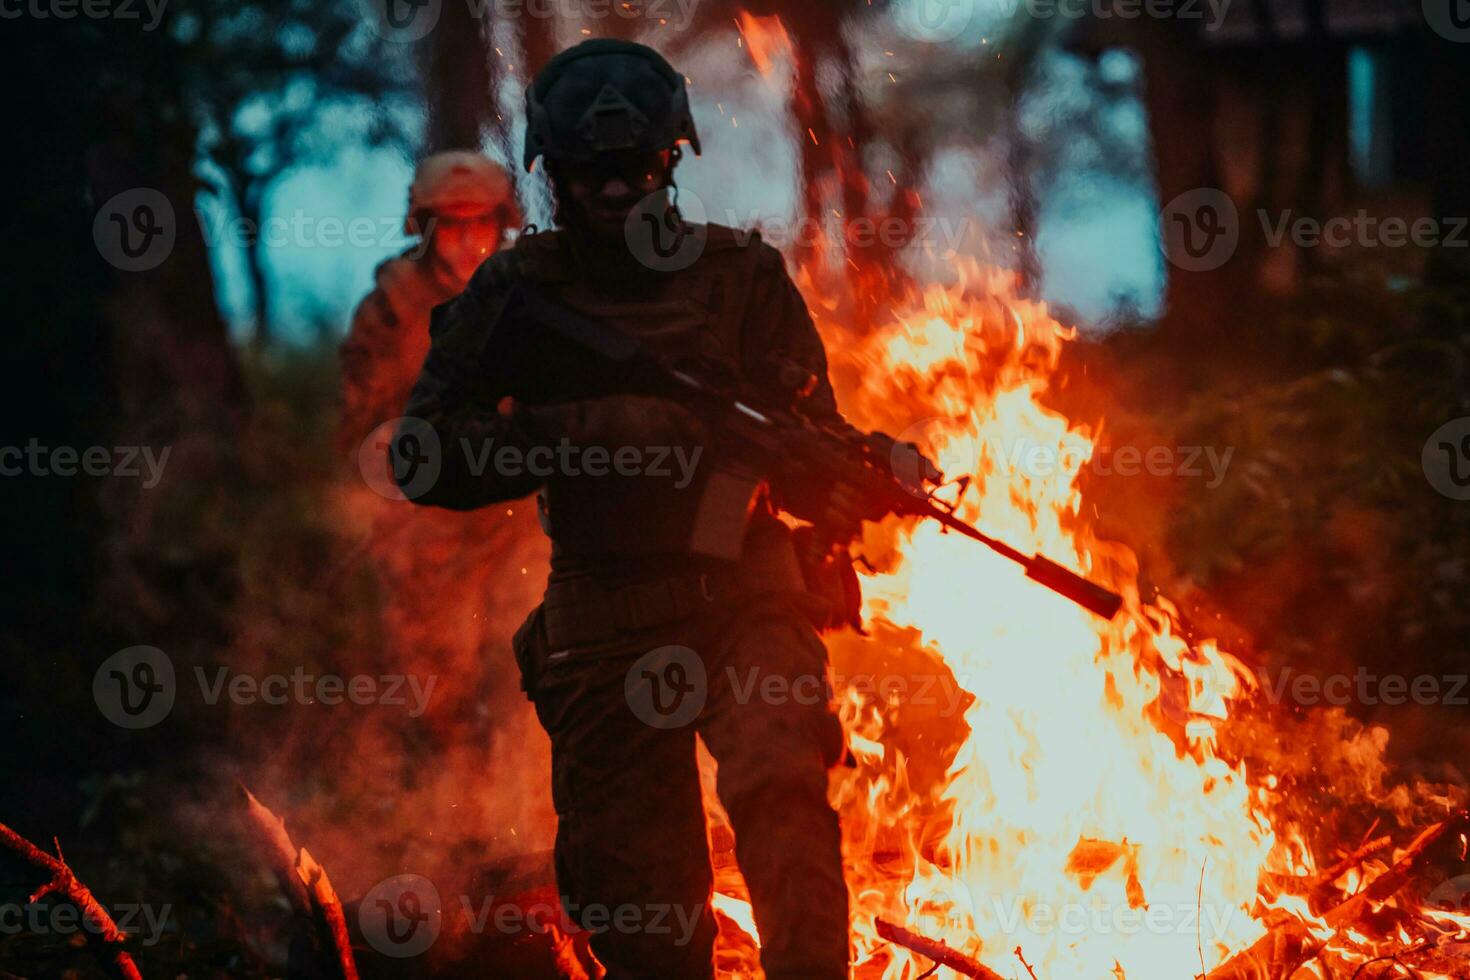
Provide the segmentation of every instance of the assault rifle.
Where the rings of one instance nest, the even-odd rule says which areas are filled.
[[[1121,596],[1040,555],[1028,556],[955,516],[954,507],[925,488],[943,483],[943,476],[911,446],[880,433],[864,434],[849,427],[838,428],[815,421],[793,407],[742,390],[696,365],[666,362],[645,349],[638,339],[573,309],[524,283],[515,287],[498,322],[497,365],[502,370],[529,343],[557,343],[557,361],[569,371],[617,377],[623,389],[670,398],[694,412],[733,448],[737,468],[716,470],[707,481],[695,523],[693,551],[725,558],[738,557],[747,521],[761,489],[773,486],[775,502],[801,520],[821,521],[822,515],[810,512],[823,494],[781,493],[780,488],[849,486],[862,502],[864,511],[878,517],[894,514],[927,519],[974,540],[1022,566],[1026,576],[1105,619],[1112,619],[1121,606]]]

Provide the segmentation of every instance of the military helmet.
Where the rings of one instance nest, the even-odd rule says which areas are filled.
[[[606,38],[587,40],[554,56],[527,88],[527,122],[523,164],[529,171],[539,155],[550,161],[589,162],[601,153],[620,150],[659,151],[686,140],[698,156],[700,144],[688,102],[684,79],[656,50],[633,42]]]
[[[418,164],[409,192],[407,232],[414,235],[427,226],[426,219],[450,208],[481,206],[487,212],[499,212],[502,223],[508,227],[519,225],[520,215],[509,176],[502,167],[481,154],[468,151],[445,151],[428,156]]]

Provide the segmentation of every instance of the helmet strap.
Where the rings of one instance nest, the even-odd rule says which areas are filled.
[[[668,208],[672,213],[677,221],[682,224],[683,219],[678,207],[678,199],[679,191],[674,174],[675,168],[682,158],[682,148],[676,143],[670,150],[669,164],[665,173],[666,186],[670,192],[668,200]]]

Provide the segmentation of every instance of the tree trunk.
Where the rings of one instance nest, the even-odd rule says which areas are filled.
[[[1470,216],[1470,115],[1470,44],[1454,42],[1426,31],[1427,88],[1424,137],[1428,145],[1428,161],[1434,214],[1446,234]],[[1463,289],[1470,280],[1470,248],[1439,247],[1431,250],[1427,272],[1430,284]]]
[[[264,188],[272,178],[246,179],[237,198],[237,204],[242,226],[246,230],[245,261],[250,287],[250,324],[252,343],[257,351],[266,349],[272,339],[269,305],[269,290],[265,269],[266,247],[263,237],[262,220]]]
[[[491,26],[487,19],[477,18],[470,3],[447,3],[442,5],[439,23],[420,44],[428,119],[426,137],[427,153],[458,149],[481,150],[483,134],[495,116],[496,109],[489,62],[490,53],[487,39]]]
[[[159,509],[191,492],[190,446],[204,441],[227,447],[244,400],[240,372],[215,300],[209,258],[194,211],[196,133],[182,119],[180,94],[154,50],[159,35],[122,32],[88,33],[75,22],[31,18],[13,27],[29,34],[0,69],[9,90],[26,94],[12,101],[10,122],[17,133],[48,134],[3,157],[0,180],[18,193],[7,219],[12,234],[7,275],[16,287],[6,297],[9,419],[17,433],[5,443],[47,450],[30,472],[0,480],[0,511],[6,524],[3,574],[26,587],[8,590],[0,648],[0,722],[9,748],[0,767],[0,798],[15,801],[24,822],[24,800],[46,801],[58,812],[78,812],[81,776],[127,758],[127,766],[145,766],[139,743],[120,740],[91,703],[92,673],[108,652],[139,641],[165,645],[183,617],[178,610],[129,601],[120,593],[163,592],[142,582],[147,556],[190,554],[191,527],[179,528],[168,542],[152,539]],[[117,210],[115,195],[151,190],[153,218],[174,230],[173,245],[143,268],[127,268],[117,221],[140,213],[133,207]],[[170,452],[160,483],[143,491],[138,458],[141,447]],[[51,454],[62,448],[107,460],[106,476],[91,475]],[[56,739],[55,719],[74,719],[69,738]],[[196,582],[198,566],[177,570]]]

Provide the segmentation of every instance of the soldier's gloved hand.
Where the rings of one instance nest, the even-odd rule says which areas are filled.
[[[706,428],[698,416],[674,401],[658,397],[637,395],[613,395],[599,398],[526,409],[527,414],[552,438],[565,438],[577,445],[598,445],[603,447],[686,445],[702,440],[706,435]]]
[[[918,445],[910,441],[899,441],[883,432],[874,432],[867,435],[867,440],[876,456],[887,461],[891,471],[907,488],[917,493],[923,493],[925,486],[942,483],[945,477],[935,464],[922,453]]]

